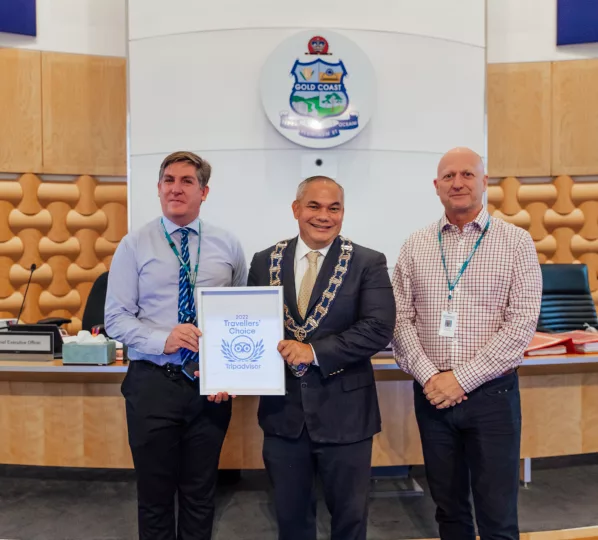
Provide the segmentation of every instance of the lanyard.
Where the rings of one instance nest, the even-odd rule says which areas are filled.
[[[201,232],[201,222],[199,222],[198,229],[198,239],[197,258],[193,274],[189,267],[182,258],[175,244],[170,235],[167,231],[164,224],[163,219],[161,219],[161,222],[164,233],[168,243],[173,252],[176,256],[187,274],[191,285],[191,288],[194,289],[198,273],[199,260],[200,256]]]
[[[449,290],[448,301],[452,300],[452,293],[469,264],[478,248],[490,225],[490,216],[483,230],[469,255],[463,264],[454,281],[451,283],[446,263],[444,252],[442,245],[442,238],[440,225],[441,221],[439,221],[438,228],[438,238],[443,266],[447,281]]]

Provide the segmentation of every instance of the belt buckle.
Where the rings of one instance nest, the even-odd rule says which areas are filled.
[[[165,367],[167,372],[170,377],[178,372],[175,369],[176,366],[174,364],[170,363],[166,363],[164,367]]]

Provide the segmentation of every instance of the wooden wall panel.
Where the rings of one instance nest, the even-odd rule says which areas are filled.
[[[0,441],[0,463],[31,465],[128,468],[132,466],[127,438],[125,404],[120,392],[120,382],[124,375],[95,373],[79,374],[20,372],[0,371],[0,433],[5,434]],[[596,421],[598,413],[598,364],[587,364],[588,372],[573,364],[571,372],[546,372],[543,367],[524,366],[520,371],[520,381],[523,419],[521,457],[543,457],[598,452]],[[419,433],[414,412],[412,382],[402,371],[390,370],[376,370],[377,387],[384,431],[374,437],[372,466],[414,465],[423,463]],[[220,462],[220,468],[263,469],[262,452],[263,435],[257,421],[258,397],[241,395],[233,401],[233,416],[223,447]]]
[[[43,137],[43,172],[59,174],[126,175],[126,59],[118,58],[43,52],[42,57]]]
[[[81,327],[81,320],[89,291],[96,278],[107,270],[116,247],[127,231],[126,182],[99,182],[91,176],[82,176],[71,182],[59,181],[41,181],[31,173],[12,181],[0,181],[0,245],[0,317],[16,317],[21,303],[32,263],[39,267],[34,273],[21,320],[35,322],[44,317],[61,316],[74,320],[66,329],[75,334]]]
[[[529,184],[523,184],[519,179],[512,177],[501,180],[498,184],[490,186],[488,192],[488,207],[491,214],[522,227],[529,231],[535,243],[540,263],[585,263],[588,267],[589,283],[593,298],[598,308],[598,182],[575,183],[570,176],[561,176],[550,182]]]
[[[550,176],[551,158],[550,118],[551,100],[551,62],[542,63],[510,64],[491,64],[487,66],[487,74],[488,148],[488,168],[490,176],[498,177],[514,175],[521,176]]]
[[[257,414],[259,402],[259,397],[251,396],[241,396],[234,399],[232,417],[222,449],[219,464],[220,468],[227,469],[237,468],[239,464],[244,464],[245,468],[252,468],[256,469],[264,467],[262,457],[263,433],[257,422]]]
[[[522,404],[522,431],[526,437],[522,436],[521,453],[522,457],[529,456],[546,456],[578,454],[582,453],[582,420],[584,413],[582,406],[582,393],[584,389],[583,384],[585,375],[580,373],[565,375],[549,375],[538,377],[521,377],[520,381]]]
[[[598,173],[598,59],[555,62],[553,64],[552,164],[552,175],[593,175]]]
[[[26,463],[45,466],[132,468],[132,460],[127,438],[125,407],[118,382],[113,384],[1,381],[0,386],[0,427],[4,435],[0,450],[0,463],[11,464]]]
[[[583,415],[581,429],[583,434],[582,449],[583,453],[598,449],[598,373],[587,373],[584,378],[585,383],[582,390],[582,397],[581,406],[583,411]]]
[[[373,463],[378,466],[392,466],[398,463],[416,465],[423,464],[423,459],[419,431],[415,417],[413,403],[413,380],[401,380],[399,381],[377,381],[377,387],[379,402],[382,418],[382,432],[375,436],[372,457]]]
[[[37,51],[29,51],[21,49],[0,49],[0,119],[0,172],[37,172],[41,170],[42,160],[41,53]]]

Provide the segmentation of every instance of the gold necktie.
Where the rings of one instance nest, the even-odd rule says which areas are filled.
[[[317,278],[317,263],[318,257],[322,254],[318,251],[311,251],[306,256],[309,262],[309,266],[302,279],[298,299],[298,309],[302,318],[305,318],[306,313],[311,295]]]

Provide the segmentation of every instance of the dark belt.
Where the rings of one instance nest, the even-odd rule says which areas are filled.
[[[178,364],[167,363],[163,365],[160,365],[150,361],[144,360],[136,360],[133,362],[139,362],[150,367],[163,370],[169,373],[181,373],[182,369],[182,365]]]
[[[194,372],[199,370],[199,363],[191,361],[186,364],[186,369],[184,370],[182,365],[180,364],[167,363],[163,365],[159,365],[153,362],[145,360],[137,360],[137,362],[141,362],[146,365],[165,371],[170,376],[182,374],[189,381],[193,383],[197,383],[198,378],[193,375]]]

